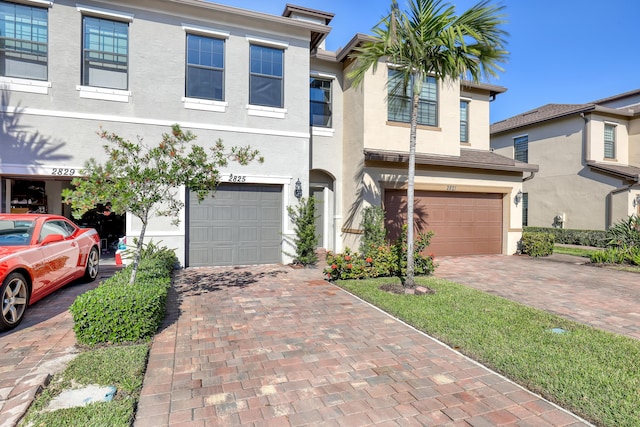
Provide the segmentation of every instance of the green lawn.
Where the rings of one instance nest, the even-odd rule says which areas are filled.
[[[554,253],[571,255],[584,257],[588,258],[591,253],[595,251],[602,250],[600,249],[590,249],[575,247],[571,247],[555,245],[554,248]]]
[[[43,393],[37,398],[26,416],[19,425],[26,426],[67,427],[71,426],[104,427],[130,427],[134,419],[136,405],[143,382],[149,348],[147,344],[138,345],[110,347],[83,352],[67,366],[64,372],[55,376]],[[114,401],[95,403],[82,407],[58,410],[51,412],[43,411],[51,400],[65,390],[80,387],[92,384],[104,386],[113,385],[118,389]]]
[[[340,286],[506,376],[598,425],[621,427],[640,426],[640,341],[591,328],[571,321],[454,283],[431,277],[421,277],[416,282],[436,290],[436,294],[419,296],[393,294],[380,290],[379,286],[394,279],[382,279],[339,281]],[[552,332],[552,328],[561,328],[569,332],[559,334]]]

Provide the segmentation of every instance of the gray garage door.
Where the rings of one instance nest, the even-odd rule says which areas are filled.
[[[242,265],[277,263],[281,262],[282,187],[277,185],[264,185],[220,184],[213,198],[210,197],[199,203],[195,194],[189,194],[189,233],[187,266],[209,266]]]

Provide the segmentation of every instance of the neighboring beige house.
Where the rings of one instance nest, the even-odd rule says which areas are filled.
[[[604,230],[618,221],[640,212],[640,89],[585,104],[549,104],[491,125],[491,146],[496,153],[539,165],[540,169],[535,178],[523,184],[524,225],[562,228]]]
[[[424,229],[436,232],[429,251],[438,255],[515,253],[521,236],[522,210],[514,201],[522,186],[522,180],[537,170],[537,166],[517,161],[490,151],[489,140],[489,105],[495,96],[505,91],[504,87],[466,82],[445,83],[430,79],[425,86],[417,136],[416,197],[416,222]],[[333,135],[312,133],[312,164],[332,164],[326,169],[341,180],[335,204],[342,248],[358,249],[361,236],[361,211],[368,206],[382,206],[386,211],[386,224],[392,238],[397,236],[406,211],[405,205],[409,135],[408,113],[387,102],[387,78],[394,72],[384,63],[380,64],[376,73],[369,71],[361,87],[353,88],[346,77],[352,66],[350,55],[354,47],[366,39],[366,35],[356,35],[345,47],[336,53],[318,51],[311,63],[321,71],[336,73],[334,96],[343,103],[342,125]]]

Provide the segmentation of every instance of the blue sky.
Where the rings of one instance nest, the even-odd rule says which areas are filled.
[[[507,21],[509,60],[504,66],[505,70],[499,77],[487,82],[506,87],[509,91],[498,96],[491,106],[491,123],[495,122],[549,103],[585,103],[640,88],[640,56],[637,49],[640,0],[504,0],[494,3],[504,5]],[[287,2],[336,14],[331,24],[332,30],[327,39],[327,48],[333,51],[344,45],[357,33],[369,33],[371,29],[388,10],[391,0],[214,0],[218,3],[281,16]],[[452,0],[460,14],[478,1]],[[406,0],[399,0],[400,7],[404,7]]]

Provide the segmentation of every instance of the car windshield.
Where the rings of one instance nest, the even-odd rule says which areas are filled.
[[[0,222],[0,246],[20,246],[29,244],[35,224],[35,220],[10,220],[2,219]]]

